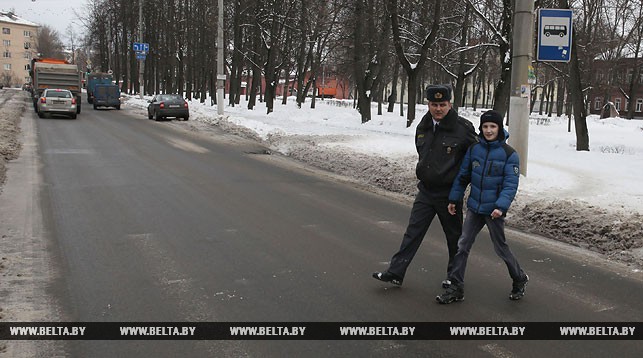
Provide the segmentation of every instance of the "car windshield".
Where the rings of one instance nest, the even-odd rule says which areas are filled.
[[[71,98],[71,93],[68,91],[47,91],[45,95],[45,97],[50,97],[67,98]]]
[[[176,94],[166,94],[162,95],[158,95],[157,98],[158,101],[183,101],[183,99],[180,95]]]

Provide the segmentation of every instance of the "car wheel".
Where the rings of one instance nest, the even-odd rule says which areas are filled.
[[[94,111],[95,110],[99,107],[95,104],[93,106]]]
[[[183,118],[185,122],[186,121],[189,119],[189,116],[187,116]]]
[[[155,111],[154,116],[155,121],[160,121],[162,119],[161,115],[160,117],[157,111],[156,113]]]
[[[77,114],[75,113],[70,116],[72,120],[73,119],[76,119],[77,118]]]
[[[44,118],[44,114],[40,111],[37,111],[37,114],[39,118]]]
[[[117,105],[116,108],[118,110],[122,109],[121,108],[120,105]]]

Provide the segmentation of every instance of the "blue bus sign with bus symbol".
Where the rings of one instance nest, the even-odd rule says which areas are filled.
[[[537,61],[569,62],[571,55],[572,27],[572,10],[564,9],[538,9],[538,34]]]

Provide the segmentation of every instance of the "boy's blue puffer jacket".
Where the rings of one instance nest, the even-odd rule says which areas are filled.
[[[519,181],[519,158],[517,152],[506,143],[509,133],[502,128],[504,136],[500,135],[498,141],[486,142],[481,132],[479,142],[470,146],[466,153],[449,195],[449,201],[454,203],[462,200],[467,185],[471,183],[471,190],[467,205],[468,209],[479,214],[489,215],[497,208],[506,214],[516,194]]]

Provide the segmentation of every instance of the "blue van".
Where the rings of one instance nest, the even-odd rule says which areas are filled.
[[[95,110],[99,107],[113,107],[120,111],[121,100],[120,102],[120,90],[118,85],[112,84],[97,84],[94,86],[93,101],[93,106]]]

